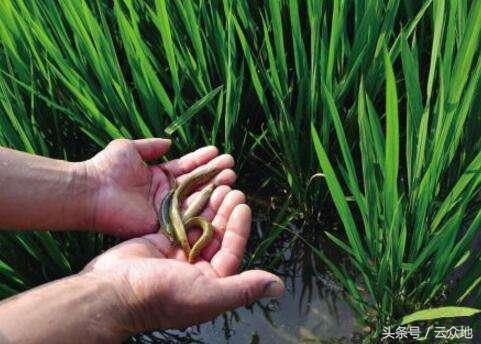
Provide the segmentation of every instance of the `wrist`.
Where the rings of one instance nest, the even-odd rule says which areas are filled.
[[[104,339],[109,342],[121,342],[138,332],[136,321],[137,317],[133,314],[133,310],[124,294],[118,290],[118,286],[122,285],[121,281],[116,281],[116,277],[108,276],[93,272],[84,272],[74,276],[82,286],[89,286],[91,301],[85,300],[89,303],[89,308],[88,314],[83,318],[90,318],[89,331],[95,333],[95,337]]]
[[[74,163],[61,160],[47,158],[5,149],[0,149],[0,159],[6,168],[0,169],[0,228],[66,230],[91,228],[93,210],[95,206],[95,196],[96,191],[95,180],[90,177],[85,163]]]
[[[95,212],[97,205],[97,196],[99,185],[96,176],[94,172],[87,162],[76,162],[74,163],[69,163],[69,169],[71,182],[72,208],[72,214],[71,214],[74,224],[71,226],[75,229],[95,230]]]
[[[96,283],[107,286],[112,299],[111,304],[115,305],[112,311],[119,315],[112,327],[114,333],[122,335],[126,338],[141,332],[158,330],[168,328],[168,321],[165,320],[166,313],[176,314],[175,311],[169,312],[170,307],[163,307],[164,302],[169,303],[167,290],[169,286],[165,284],[163,280],[157,280],[155,288],[147,287],[141,283],[137,283],[137,281],[142,281],[142,274],[138,275],[124,271],[110,272],[112,268],[99,263],[98,268],[95,268],[96,260],[92,260],[84,269],[80,275],[86,274],[85,279],[94,279]]]
[[[45,342],[92,343],[120,343],[134,333],[130,328],[128,310],[115,292],[113,282],[104,277],[90,273],[81,273],[76,275],[48,283],[3,301],[0,308],[0,332],[5,340],[15,342],[41,343]]]

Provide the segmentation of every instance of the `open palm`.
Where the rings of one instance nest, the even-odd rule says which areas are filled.
[[[249,207],[242,203],[239,194],[230,193],[221,201],[223,192],[219,192],[213,199],[210,214],[216,214],[213,219],[218,233],[218,241],[194,264],[188,264],[182,251],[173,245],[162,234],[152,234],[129,240],[111,249],[91,262],[85,269],[86,272],[98,274],[110,281],[122,304],[130,309],[131,318],[126,319],[120,328],[130,333],[155,329],[182,328],[205,322],[226,311],[240,306],[249,304],[263,297],[279,296],[283,291],[282,282],[275,276],[265,271],[253,270],[236,274],[243,255],[250,228],[251,218]]]
[[[232,157],[226,154],[218,156],[218,150],[212,146],[204,147],[175,160],[158,165],[148,166],[144,161],[158,159],[167,152],[170,146],[170,140],[158,139],[128,140],[113,140],[106,148],[94,157],[86,162],[86,169],[90,179],[95,179],[96,189],[92,218],[92,226],[94,230],[123,237],[132,237],[155,232],[158,228],[157,212],[163,197],[170,187],[165,171],[166,169],[180,180],[197,168],[209,163],[221,169],[225,169],[216,178],[217,185],[230,185],[235,181],[236,175],[231,169],[234,164]],[[221,187],[216,196],[228,194],[225,187]]]
[[[243,193],[227,186],[235,180],[235,174],[228,168],[233,166],[233,159],[227,155],[217,157],[217,150],[212,147],[205,147],[176,160],[170,161],[159,166],[146,167],[142,159],[150,160],[164,153],[167,148],[160,145],[147,151],[142,148],[143,143],[129,141],[116,144],[94,158],[97,170],[111,173],[103,183],[109,187],[102,191],[99,202],[115,203],[108,209],[104,207],[98,209],[103,215],[97,220],[124,234],[137,234],[136,225],[142,216],[155,216],[161,199],[169,187],[167,178],[163,170],[167,169],[180,180],[197,168],[206,164],[214,164],[219,168],[226,168],[216,178],[219,186],[215,189],[202,215],[211,221],[215,231],[213,240],[203,251],[199,259],[193,264],[189,264],[183,251],[160,233],[149,234],[126,241],[102,254],[86,266],[84,272],[97,274],[111,282],[113,290],[119,297],[120,302],[131,310],[131,317],[120,327],[128,333],[163,328],[181,328],[207,321],[225,311],[251,303],[260,298],[279,296],[283,291],[283,285],[279,278],[265,271],[253,270],[237,274],[251,227],[251,213]],[[151,232],[152,225],[145,220],[142,231]],[[193,232],[188,234],[191,243],[196,239],[199,233]],[[111,218],[115,213],[121,213],[123,222]],[[108,190],[115,184],[120,191]],[[128,217],[135,212],[135,222]],[[195,195],[186,199],[187,205]],[[142,209],[134,209],[142,205]]]

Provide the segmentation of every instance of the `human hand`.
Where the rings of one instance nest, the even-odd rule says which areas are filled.
[[[103,150],[91,159],[82,164],[88,179],[95,186],[89,223],[93,230],[124,237],[132,237],[155,232],[158,228],[158,218],[157,214],[162,198],[169,189],[169,182],[164,170],[168,170],[180,180],[196,168],[206,164],[212,164],[221,169],[225,169],[216,178],[217,185],[234,183],[236,177],[232,169],[234,162],[231,156],[226,154],[218,156],[218,150],[211,146],[201,148],[178,159],[154,166],[148,166],[144,161],[157,159],[164,155],[170,147],[170,140],[155,138],[150,139],[132,140],[122,139],[113,141]]]
[[[218,152],[214,147],[206,147],[158,166],[148,166],[142,161],[157,158],[168,150],[170,141],[161,139],[133,140],[117,140],[92,159],[81,163],[72,163],[3,150],[6,161],[15,168],[7,169],[7,179],[29,185],[20,192],[8,185],[17,183],[4,183],[3,191],[8,188],[5,199],[20,198],[21,202],[3,205],[10,217],[13,211],[16,223],[23,224],[23,228],[33,228],[30,222],[22,222],[26,215],[14,211],[27,208],[39,228],[55,228],[60,229],[91,228],[122,236],[129,236],[152,232],[156,229],[158,206],[169,185],[163,169],[168,170],[180,180],[207,163],[224,170],[215,177],[217,185],[202,216],[212,221],[215,232],[213,240],[203,251],[195,264],[189,264],[183,251],[160,234],[151,234],[124,242],[96,258],[81,273],[43,285],[3,301],[0,305],[0,336],[14,342],[44,343],[82,342],[97,343],[119,341],[137,332],[162,328],[181,328],[206,321],[227,310],[251,303],[262,297],[279,296],[284,290],[281,280],[266,271],[248,271],[234,276],[240,264],[250,229],[251,215],[241,191],[232,191],[228,185],[233,183],[235,175],[230,169],[234,160],[228,155],[217,156]],[[193,243],[200,233],[189,230],[189,240]],[[195,193],[186,199],[185,206],[195,197]]]
[[[203,252],[202,257],[194,264],[189,264],[183,251],[161,234],[152,234],[126,241],[102,254],[86,266],[84,273],[99,280],[109,281],[112,289],[112,295],[117,295],[116,307],[123,315],[121,323],[114,326],[117,338],[149,330],[175,328],[182,328],[205,322],[228,310],[241,306],[250,304],[263,297],[278,297],[285,291],[282,281],[273,274],[258,269],[236,274],[242,259],[250,230],[251,220],[250,208],[244,203],[245,199],[243,194],[224,185],[215,190],[206,209],[202,215],[211,220],[215,230],[215,239]],[[195,234],[191,234],[189,239],[195,239]]]

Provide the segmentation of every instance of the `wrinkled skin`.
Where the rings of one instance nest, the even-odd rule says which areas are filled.
[[[94,273],[114,281],[113,285],[122,287],[116,289],[116,293],[133,315],[125,321],[122,328],[134,333],[141,329],[146,330],[174,328],[183,328],[208,321],[223,312],[243,305],[247,305],[262,297],[271,296],[279,296],[283,291],[282,282],[275,276],[265,271],[253,270],[236,275],[249,232],[251,216],[249,208],[245,204],[241,204],[242,198],[240,193],[231,193],[221,209],[226,215],[226,219],[221,216],[214,221],[218,228],[225,226],[225,236],[221,248],[216,251],[210,261],[201,260],[193,264],[187,263],[182,250],[171,245],[170,241],[161,235],[155,234],[130,240],[111,249],[91,262],[84,270],[88,273]],[[217,197],[221,198],[220,191]]]
[[[107,229],[117,234],[130,235],[157,231],[157,213],[161,200],[171,187],[163,169],[168,169],[181,182],[188,174],[208,164],[224,170],[215,177],[217,185],[206,208],[201,215],[212,221],[215,231],[214,239],[204,250],[200,260],[190,265],[182,249],[160,234],[151,234],[122,243],[98,257],[86,267],[84,271],[110,277],[118,287],[117,293],[135,316],[127,322],[135,324],[135,329],[180,328],[204,322],[227,310],[243,305],[247,305],[264,296],[276,296],[282,294],[283,286],[278,277],[263,271],[249,271],[235,276],[240,265],[250,230],[251,214],[243,193],[228,187],[235,181],[235,174],[230,169],[235,163],[230,155],[217,156],[217,149],[213,147],[204,147],[179,159],[167,162],[159,166],[147,166],[143,162],[165,153],[166,149],[160,145],[145,150],[129,141],[115,141],[88,163],[99,177],[100,183],[98,204],[103,205],[96,208],[95,225]],[[195,232],[189,234],[190,241],[194,242],[200,234]],[[185,208],[195,197],[195,193],[186,199]]]
[[[205,147],[177,159],[158,165],[148,165],[144,162],[161,157],[169,149],[170,141],[162,139],[140,140],[115,140],[93,158],[84,162],[73,163],[36,156],[6,149],[0,150],[0,160],[11,168],[0,170],[0,181],[4,181],[0,194],[5,216],[0,216],[0,228],[16,227],[24,229],[93,230],[125,237],[135,237],[112,248],[89,263],[82,272],[38,287],[2,301],[0,307],[0,341],[39,343],[101,343],[121,342],[135,333],[156,329],[181,328],[204,322],[225,311],[251,303],[261,298],[280,296],[284,290],[282,280],[267,271],[253,270],[237,274],[251,227],[251,214],[243,193],[230,188],[236,177],[231,168],[234,162],[230,155],[219,155],[216,147]],[[206,164],[223,170],[215,178],[216,187],[201,215],[211,221],[215,236],[194,264],[189,264],[183,250],[157,231],[157,214],[161,199],[170,187],[164,170],[169,171],[180,182]],[[194,230],[189,232],[189,242],[194,243],[200,234]],[[187,207],[196,196],[196,191],[184,201],[183,208]]]
[[[167,152],[170,146],[169,141],[160,139],[126,140],[113,140],[105,149],[91,159],[85,162],[85,167],[88,178],[93,178],[97,190],[91,217],[92,225],[95,230],[123,237],[131,237],[155,232],[158,228],[157,212],[162,198],[169,188],[168,178],[160,166],[169,170],[180,181],[190,172],[207,163],[212,164],[224,170],[217,178],[217,183],[231,185],[236,177],[232,169],[234,162],[231,156],[226,154],[218,156],[218,150],[214,147],[205,147],[186,155],[181,158],[159,165],[148,166],[144,161],[157,159]]]

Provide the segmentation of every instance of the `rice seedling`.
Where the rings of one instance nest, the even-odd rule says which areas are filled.
[[[296,0],[284,1],[271,0],[260,12],[259,27],[263,30],[258,39],[250,41],[252,21],[242,20],[242,16],[234,19],[238,36],[248,67],[252,86],[265,115],[266,133],[262,142],[269,155],[273,155],[276,163],[271,173],[276,175],[275,183],[281,184],[292,197],[294,206],[303,218],[309,218],[321,211],[322,204],[318,200],[324,198],[325,190],[312,182],[316,177],[316,162],[311,141],[305,132],[309,130],[310,123],[320,123],[320,136],[324,145],[329,145],[333,122],[327,114],[329,105],[322,96],[321,83],[332,95],[332,103],[344,106],[347,112],[345,118],[348,127],[353,125],[353,110],[346,106],[357,93],[360,76],[364,74],[368,88],[375,96],[378,92],[383,80],[377,73],[379,63],[378,52],[382,42],[390,40],[394,42],[390,49],[394,57],[398,55],[400,34],[395,26],[395,17],[406,26],[405,35],[411,35],[429,6],[430,0],[414,11],[412,17],[398,14],[398,2],[358,1],[349,2],[335,1],[331,2],[313,1],[300,2]]]
[[[118,2],[111,6],[101,1],[68,3],[53,1],[22,1],[16,2],[4,2],[2,11],[8,22],[17,24],[1,28],[11,43],[35,56],[35,73],[37,77],[53,80],[59,93],[55,95],[55,103],[69,104],[66,115],[79,126],[84,133],[102,147],[112,138],[125,137],[129,138],[175,135],[177,148],[185,151],[201,144],[225,142],[225,149],[230,152],[237,137],[231,137],[237,122],[242,91],[242,62],[234,59],[235,44],[231,27],[220,24],[230,18],[230,5],[226,1],[223,7],[210,4],[199,5],[192,1],[180,2],[156,1],[152,4],[130,1]],[[19,58],[19,64],[24,64],[20,56],[6,48],[5,53],[12,54],[12,59]],[[194,118],[202,111],[203,116],[198,122]]]
[[[32,55],[35,77],[49,80],[56,92],[54,102],[69,110],[62,112],[96,143],[103,147],[109,139],[174,135],[178,151],[185,151],[205,143],[218,144],[240,156],[241,167],[251,152],[256,152],[265,165],[273,166],[268,171],[273,177],[270,185],[280,184],[294,200],[293,204],[306,219],[320,210],[317,200],[325,194],[311,178],[315,175],[315,161],[309,137],[304,134],[312,121],[321,121],[323,143],[329,142],[331,123],[318,88],[321,79],[332,90],[337,104],[355,96],[360,75],[367,75],[369,88],[379,89],[382,80],[379,76],[379,62],[374,58],[382,40],[392,36],[394,55],[399,51],[399,33],[394,24],[396,18],[406,26],[408,35],[412,34],[429,6],[430,0],[418,8],[412,8],[412,15],[398,14],[398,2],[327,2],[269,1],[266,5],[228,0],[197,3],[193,1],[161,1],[145,2],[126,0],[110,5],[100,0],[66,3],[54,1],[23,1],[4,3],[2,12],[7,21],[2,30],[8,44]],[[25,70],[25,63],[17,52],[9,48],[4,51]],[[274,155],[274,160],[267,163],[265,155]]]
[[[326,231],[327,236],[350,259],[349,268],[333,262],[326,252],[312,248],[343,284],[360,319],[373,327],[373,338],[385,324],[400,322],[405,314],[442,305],[463,305],[481,293],[479,255],[471,246],[481,221],[478,193],[481,163],[479,121],[481,61],[478,38],[481,28],[481,6],[480,2],[372,0],[328,1],[269,0],[264,2],[233,0],[196,1],[192,0],[122,0],[113,2],[100,0],[6,0],[0,2],[0,145],[61,158],[85,158],[89,155],[78,151],[78,140],[89,143],[95,152],[113,138],[173,137],[175,156],[207,143],[234,154],[253,191],[278,200],[270,218],[273,229],[253,250],[250,263],[265,253],[291,223],[310,224],[304,228],[319,228],[319,220],[332,204],[344,228],[343,234]],[[102,235],[59,235],[46,233],[9,233],[0,235],[0,298],[36,284],[75,271],[104,246]],[[453,270],[460,270],[459,283],[448,283]],[[307,234],[318,237],[322,233],[314,230]]]
[[[455,293],[449,287],[449,278],[458,267],[474,265],[479,259],[479,252],[471,247],[472,240],[479,228],[481,215],[477,197],[481,180],[479,171],[480,157],[479,132],[476,95],[479,90],[481,71],[478,36],[481,29],[481,3],[473,2],[466,13],[453,3],[446,5],[441,1],[434,1],[432,11],[434,31],[427,79],[421,77],[421,50],[415,35],[410,39],[402,32],[399,41],[403,74],[395,75],[392,62],[392,55],[385,46],[379,52],[384,62],[385,84],[385,106],[379,108],[377,100],[365,87],[366,81],[361,79],[356,105],[360,167],[356,167],[351,148],[331,91],[323,84],[323,96],[329,105],[329,114],[334,125],[340,158],[337,165],[319,136],[318,124],[314,121],[311,126],[312,137],[319,164],[344,227],[346,239],[342,240],[331,232],[326,232],[327,236],[347,254],[357,277],[334,264],[321,252],[317,253],[326,261],[352,297],[353,307],[364,321],[373,325],[374,335],[378,334],[383,325],[395,324],[405,314],[437,304],[446,302],[444,294]],[[480,281],[470,271],[458,297],[450,298],[449,305],[461,304]],[[396,80],[404,80],[403,88]],[[455,26],[462,22],[462,29]]]

